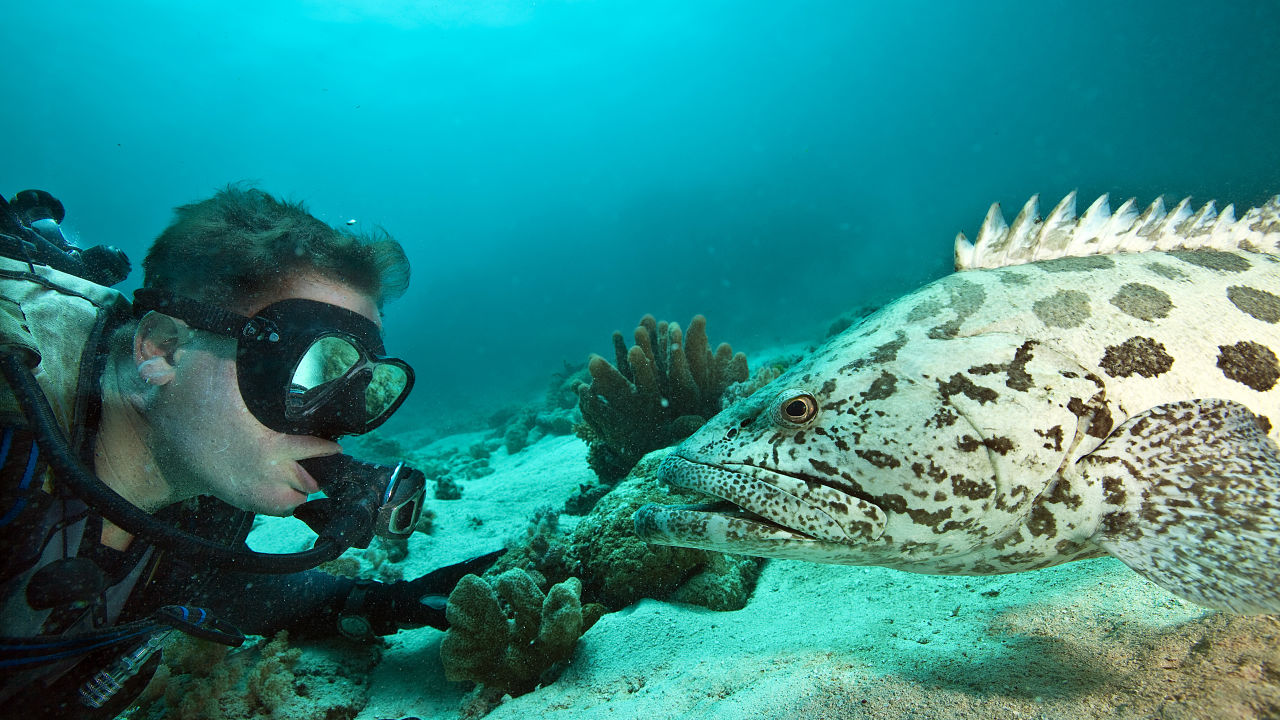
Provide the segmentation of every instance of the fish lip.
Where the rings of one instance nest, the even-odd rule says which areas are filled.
[[[794,535],[797,540],[821,541],[821,539],[796,529],[781,524],[769,518],[746,509],[727,499],[718,498],[714,501],[700,503],[677,505],[663,505],[662,508],[692,512],[697,512],[724,516],[735,519],[739,519],[767,527],[772,530],[785,532]]]
[[[663,460],[658,473],[659,477],[672,476],[679,478],[688,473],[688,465],[698,466],[745,478],[756,484],[755,491],[741,496],[758,504],[753,507],[706,486],[687,485],[671,478],[666,478],[674,485],[698,491],[730,503],[743,512],[759,518],[771,528],[787,531],[799,539],[846,544],[878,540],[883,535],[887,518],[884,510],[871,500],[855,494],[824,479],[776,470],[746,463],[718,463],[692,458],[676,451]],[[783,520],[776,520],[766,512],[779,508],[789,509],[790,515]]]

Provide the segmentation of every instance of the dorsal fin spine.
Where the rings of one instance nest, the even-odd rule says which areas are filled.
[[[977,236],[971,244],[962,232],[956,236],[955,261],[957,270],[1000,267],[1063,257],[1158,250],[1195,249],[1241,250],[1280,254],[1280,195],[1272,197],[1264,205],[1248,209],[1238,219],[1233,205],[1227,205],[1220,212],[1212,201],[1196,209],[1186,197],[1171,209],[1166,209],[1163,197],[1158,197],[1140,213],[1132,197],[1111,211],[1107,194],[1097,198],[1081,216],[1076,215],[1077,194],[1073,191],[1063,198],[1043,220],[1039,216],[1038,195],[1032,197],[1023,206],[1011,225],[1006,225],[999,203],[991,205]]]

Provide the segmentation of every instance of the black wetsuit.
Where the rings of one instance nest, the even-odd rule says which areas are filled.
[[[43,567],[64,558],[88,558],[105,576],[108,589],[86,601],[83,597],[55,606],[34,633],[7,620],[24,615],[22,607],[0,607],[4,636],[48,635],[53,646],[61,634],[94,630],[147,618],[165,604],[202,607],[248,634],[269,635],[283,629],[302,635],[335,634],[338,615],[355,582],[319,571],[282,575],[263,575],[223,571],[199,566],[136,538],[124,552],[99,543],[103,520],[73,497],[58,497],[42,492],[37,495],[26,494],[0,508],[0,585],[9,606],[34,598],[42,606],[59,599],[29,580]],[[132,646],[119,645],[33,668],[0,667],[6,709],[25,718],[111,717],[129,704],[155,670],[155,659],[120,692],[115,701],[95,714],[79,702],[79,689],[83,683]],[[209,497],[164,509],[158,516],[212,540],[243,545],[254,517]],[[38,450],[25,430],[0,429],[0,487],[16,488],[43,475]],[[83,522],[79,542],[69,541],[65,529]]]

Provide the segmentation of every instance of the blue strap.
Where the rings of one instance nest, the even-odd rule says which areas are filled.
[[[18,517],[28,504],[28,500],[25,493],[31,485],[35,477],[39,458],[39,449],[33,439],[22,478],[18,485],[19,494],[13,503],[0,518],[0,528],[11,523]],[[0,441],[0,467],[3,467],[10,454],[14,432],[13,428],[6,428]]]

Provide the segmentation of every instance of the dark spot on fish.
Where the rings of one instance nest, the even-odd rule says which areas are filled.
[[[1038,537],[1052,537],[1056,535],[1056,520],[1053,513],[1042,505],[1038,505],[1033,508],[1026,522],[1026,526],[1032,535]]]
[[[1100,401],[1095,405],[1096,409],[1091,419],[1090,425],[1085,434],[1098,438],[1105,438],[1110,434],[1114,425],[1114,421],[1108,405],[1105,401]]]
[[[810,458],[809,461],[812,467],[821,474],[838,477],[839,475],[839,471],[835,466],[823,461]]]
[[[938,429],[951,426],[957,421],[959,417],[951,408],[943,406],[926,422],[926,425],[931,425]]]
[[[990,450],[999,455],[1004,456],[1014,448],[1014,443],[1010,438],[1001,436],[994,436],[983,440],[983,444]]]
[[[1026,539],[1022,534],[1020,527],[1013,534],[1004,536],[1005,537],[995,539],[992,543],[992,547],[998,551],[1003,551],[1008,546],[1015,546],[1026,541]],[[997,591],[987,591],[990,592],[999,592]]]
[[[1008,286],[1025,286],[1030,284],[1031,280],[1019,272],[1003,270],[996,273],[996,276],[1001,283]]]
[[[949,339],[955,337],[964,321],[978,311],[986,301],[986,294],[981,286],[965,281],[956,281],[947,288],[950,296],[947,307],[955,313],[956,317],[931,329],[927,335],[932,339]]]
[[[913,308],[908,314],[906,320],[913,323],[923,320],[937,317],[941,313],[943,306],[940,300],[935,297],[929,297]]]
[[[994,486],[990,483],[979,481],[969,479],[962,475],[957,474],[950,477],[951,485],[955,494],[959,496],[975,500],[985,499],[991,496],[995,490]]]
[[[1150,321],[1168,316],[1173,304],[1169,295],[1156,287],[1141,283],[1127,283],[1121,287],[1110,300],[1111,304],[1126,314],[1139,319]]]
[[[963,322],[961,319],[953,319],[934,327],[928,331],[927,336],[932,339],[939,340],[952,339],[957,335]]]
[[[1043,447],[1048,450],[1061,451],[1064,435],[1062,425],[1057,425],[1046,431],[1035,430],[1036,433],[1047,440],[1053,441],[1044,443]]]
[[[1031,308],[1045,326],[1068,329],[1079,326],[1091,316],[1088,294],[1075,290],[1060,289],[1055,294],[1036,301]]]
[[[1066,555],[1073,551],[1077,547],[1078,543],[1069,539],[1062,539],[1055,546],[1055,552],[1059,555]]]
[[[907,338],[904,332],[898,331],[895,335],[895,339],[875,348],[868,357],[858,358],[839,369],[839,373],[846,373],[852,370],[858,370],[869,366],[887,363],[896,360],[898,351],[907,344]]]
[[[1280,377],[1280,365],[1275,354],[1270,348],[1252,341],[1242,341],[1230,346],[1219,346],[1220,353],[1216,364],[1228,379],[1241,383],[1256,391],[1263,392],[1272,389]]]
[[[820,395],[829,396],[835,391],[837,385],[835,379],[828,379],[823,384],[820,390]]]
[[[875,450],[864,450],[860,449],[855,451],[858,456],[875,466],[882,469],[890,469],[899,467],[901,463],[897,458],[881,451]]]
[[[1152,273],[1169,280],[1179,280],[1187,278],[1187,274],[1178,268],[1158,262],[1150,262],[1145,267]]]
[[[1106,502],[1113,505],[1120,506],[1124,504],[1127,496],[1123,481],[1117,477],[1108,475],[1103,477],[1103,487]]]
[[[1018,391],[1028,391],[1034,384],[1032,378],[1026,371],[1026,366],[1034,358],[1032,351],[1037,341],[1027,340],[1015,352],[1015,358],[1011,361],[1008,371],[1008,378],[1005,386]]]
[[[1173,359],[1162,344],[1151,338],[1136,336],[1130,338],[1121,344],[1107,347],[1104,355],[1099,364],[1111,377],[1122,378],[1137,375],[1147,378],[1154,378],[1168,371],[1173,363]]]
[[[1261,415],[1256,415],[1256,422],[1264,434],[1270,434],[1272,428],[1272,424],[1268,417]]]
[[[797,444],[802,445],[805,443],[805,431],[801,430],[796,433],[793,437],[793,441]]]
[[[1025,367],[1033,358],[1031,350],[1037,343],[1030,340],[1023,343],[1015,353],[1014,359],[1009,363],[998,364],[992,363],[972,367],[968,369],[968,373],[974,375],[986,375],[1004,372],[1008,375],[1005,385],[1015,390],[1025,391],[1034,385],[1031,376],[1026,372]]]
[[[938,525],[944,521],[950,519],[954,509],[948,507],[932,512],[910,506],[905,498],[899,495],[888,495],[878,497],[876,503],[883,509],[889,512],[908,515],[914,523],[932,528],[937,533],[943,532]]]
[[[1056,273],[1069,272],[1081,272],[1112,268],[1116,265],[1111,258],[1105,255],[1095,255],[1091,256],[1062,258],[1037,262],[1033,265],[1046,272]]]
[[[1189,264],[1213,270],[1227,272],[1242,272],[1251,269],[1251,263],[1242,256],[1228,252],[1206,249],[1191,251],[1175,251],[1167,254]]]
[[[985,365],[975,366],[968,368],[967,373],[975,375],[987,375],[1005,371],[1009,365],[1003,364],[990,363]]]
[[[956,372],[948,381],[944,382],[939,381],[939,390],[944,399],[948,400],[956,394],[961,394],[982,404],[995,401],[999,396],[995,390],[978,385],[968,378]]]
[[[1078,509],[1083,503],[1083,499],[1078,495],[1071,493],[1070,483],[1062,479],[1058,479],[1048,493],[1043,496],[1047,503],[1059,504],[1073,510]]]
[[[1013,441],[1006,437],[998,437],[978,439],[966,434],[957,443],[958,448],[965,452],[972,452],[976,450],[980,447],[984,447],[989,450],[1003,456],[1007,454],[1013,447]]]
[[[1280,297],[1269,292],[1245,286],[1232,286],[1227,289],[1228,298],[1238,309],[1256,319],[1272,324],[1280,322]]]
[[[873,401],[886,399],[894,394],[897,378],[892,374],[887,372],[883,372],[877,379],[873,381],[869,389],[859,394],[864,401]]]
[[[877,347],[873,352],[871,358],[874,362],[879,363],[890,362],[896,360],[898,351],[906,344],[907,340],[905,333],[898,331],[895,336],[894,340]]]

